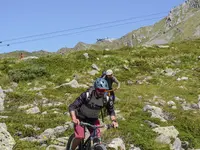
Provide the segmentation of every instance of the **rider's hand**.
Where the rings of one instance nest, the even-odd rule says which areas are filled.
[[[72,118],[72,122],[75,124],[79,124],[78,125],[80,124],[80,120],[76,118]]]
[[[118,126],[119,126],[117,121],[112,121],[112,124],[114,128],[118,128]]]

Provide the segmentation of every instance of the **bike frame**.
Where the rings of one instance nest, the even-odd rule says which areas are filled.
[[[84,141],[84,139],[82,140],[80,146],[81,144],[80,150],[85,150],[83,149],[87,148],[88,144],[90,144],[89,148],[90,146],[90,148],[94,146],[94,144],[101,144],[100,143],[100,141],[96,143],[97,142],[94,143],[94,139],[98,138],[99,140],[99,137],[97,135],[98,130],[97,129],[105,127],[105,125],[95,126],[97,125],[92,125],[88,123],[81,122],[81,126],[82,125],[85,127],[89,127],[93,128],[94,131],[92,132],[88,138]],[[111,125],[106,125],[108,129],[109,127],[110,129]]]

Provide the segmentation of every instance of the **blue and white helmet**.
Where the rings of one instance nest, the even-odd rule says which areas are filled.
[[[107,81],[103,78],[97,78],[95,82],[94,83],[95,90],[97,88],[101,89],[105,89],[108,90],[109,89]]]

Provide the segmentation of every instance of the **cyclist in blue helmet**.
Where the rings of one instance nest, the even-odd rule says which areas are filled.
[[[105,91],[109,89],[108,84],[106,80],[102,78],[97,78],[94,83],[94,86],[93,86],[88,90],[82,93],[73,103],[69,105],[69,110],[73,124],[74,122],[75,139],[72,146],[72,150],[75,150],[77,146],[78,146],[80,142],[85,136],[85,131],[84,127],[80,126],[80,121],[87,122],[94,125],[100,125],[99,119],[98,119],[101,109],[105,107],[106,108],[111,120],[114,127],[118,127],[118,124],[116,118],[113,104],[115,103],[113,101],[109,99],[109,97],[105,95]],[[98,133],[99,141],[100,139],[100,131],[99,129]],[[90,133],[92,133],[92,129],[89,129]]]

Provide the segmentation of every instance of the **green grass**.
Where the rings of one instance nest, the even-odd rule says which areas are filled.
[[[86,89],[82,88],[75,89],[67,86],[55,89],[56,86],[66,83],[66,80],[72,80],[74,74],[78,75],[78,82],[83,84],[90,83],[96,78],[100,76],[102,71],[109,68],[114,70],[115,75],[121,83],[121,88],[115,94],[120,100],[116,102],[116,109],[120,109],[120,113],[126,120],[119,120],[119,129],[110,130],[104,133],[102,138],[105,142],[109,142],[112,138],[119,137],[123,138],[126,145],[133,144],[145,150],[169,150],[169,146],[156,143],[155,139],[157,135],[144,121],[149,120],[163,126],[169,126],[174,125],[180,133],[179,138],[183,141],[187,140],[192,148],[200,148],[199,123],[199,111],[192,113],[195,111],[183,111],[180,104],[174,100],[175,95],[184,99],[189,103],[197,103],[200,85],[199,81],[200,73],[199,65],[200,61],[196,58],[200,55],[200,40],[194,40],[175,43],[171,43],[167,49],[158,48],[157,46],[146,48],[140,47],[130,48],[126,47],[116,50],[104,51],[106,50],[92,50],[71,52],[64,55],[52,55],[42,56],[38,59],[24,61],[8,58],[1,59],[0,68],[0,85],[3,89],[10,88],[13,81],[18,82],[18,87],[12,88],[13,92],[6,94],[5,105],[5,112],[0,114],[9,116],[9,119],[1,119],[8,125],[8,130],[15,139],[17,143],[14,149],[46,149],[40,147],[40,143],[32,143],[19,141],[19,137],[14,134],[21,130],[23,137],[40,135],[46,129],[55,127],[61,125],[70,120],[69,116],[63,114],[68,111],[68,105],[73,101]],[[171,109],[166,105],[161,108],[168,112],[177,119],[164,123],[157,119],[150,118],[150,114],[142,111],[147,102],[152,101],[155,95],[166,102],[172,100],[176,103],[178,110]],[[33,104],[37,102],[41,112],[47,111],[48,115],[41,115],[41,113],[33,115],[27,115],[24,110],[19,110],[18,107],[28,104]],[[165,76],[161,71],[171,67],[174,70],[179,69],[175,76]],[[98,75],[92,76],[86,72],[92,70],[91,65],[94,63],[101,69]],[[49,103],[62,102],[62,106],[56,106],[46,107],[42,106],[43,98],[47,98]],[[38,131],[25,128],[23,124],[31,124],[42,129]],[[148,76],[152,78],[141,84],[136,84],[137,80],[143,80]],[[185,81],[177,81],[177,77],[187,76],[189,79]],[[44,86],[47,87],[39,91],[31,91],[30,89],[35,87],[39,88]],[[53,114],[53,108],[58,108],[59,114]],[[90,59],[86,59],[83,55],[86,51],[89,55]],[[68,136],[72,133],[72,129],[62,135]],[[127,85],[128,80],[134,81],[132,85]],[[124,69],[124,65],[128,66],[129,70]],[[48,145],[52,142],[48,140]],[[141,99],[138,98],[140,95]]]

